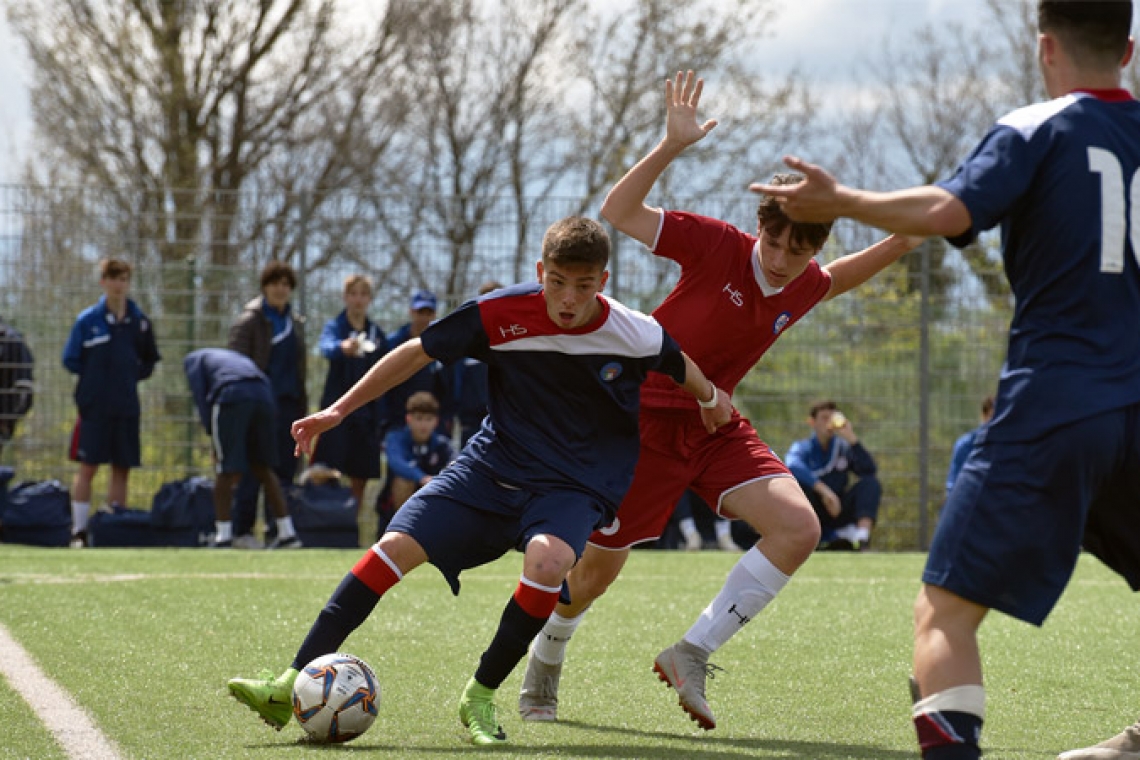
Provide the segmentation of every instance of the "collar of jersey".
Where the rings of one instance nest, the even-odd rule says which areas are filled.
[[[769,284],[763,274],[760,264],[759,239],[754,245],[751,257],[752,267],[755,280],[764,297],[770,297],[782,292],[785,286],[778,287],[774,287]]]
[[[1087,94],[1105,102],[1125,102],[1133,100],[1131,93],[1127,89],[1118,88],[1104,89],[1078,88],[1072,92]]]

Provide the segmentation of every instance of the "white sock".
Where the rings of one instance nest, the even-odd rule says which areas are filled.
[[[715,523],[715,529],[717,538],[720,539],[727,536],[731,536],[731,527],[732,529],[731,521],[727,519],[718,519]]]
[[[232,529],[233,525],[232,520],[228,521],[216,521],[216,527],[215,542],[232,541],[233,535]]]
[[[280,539],[287,539],[295,536],[295,530],[291,516],[284,516],[286,517],[276,518],[277,534]]]
[[[558,665],[564,661],[566,647],[573,634],[582,621],[586,611],[584,611],[574,618],[564,618],[556,612],[552,614],[534,641],[533,648],[533,655],[542,662],[549,665]]]
[[[855,540],[861,542],[869,541],[870,535],[870,529],[866,527],[859,527],[857,526],[855,530]]]
[[[695,535],[699,535],[699,531],[696,527],[694,518],[685,518],[679,521],[678,526],[684,537],[688,538]]]
[[[73,501],[72,504],[72,513],[73,521],[72,532],[75,533],[81,531],[85,531],[87,527],[90,509],[90,503]]]
[[[790,577],[780,571],[754,546],[745,553],[731,570],[720,592],[684,636],[685,641],[713,653],[762,610],[787,583]]]

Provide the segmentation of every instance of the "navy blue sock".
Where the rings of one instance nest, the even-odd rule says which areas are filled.
[[[545,625],[547,618],[534,617],[523,610],[513,596],[504,609],[498,629],[491,643],[482,656],[474,678],[479,684],[492,689],[497,689],[525,655],[529,645]]]
[[[923,760],[979,760],[982,754],[978,744],[983,721],[979,716],[971,713],[955,711],[937,711],[919,714],[914,719]]]
[[[382,597],[350,572],[341,582],[318,616],[297,653],[292,665],[295,669],[300,670],[317,657],[339,651],[341,646],[348,636],[365,621]]]

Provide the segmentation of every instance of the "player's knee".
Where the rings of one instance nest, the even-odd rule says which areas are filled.
[[[562,540],[552,536],[540,535],[529,540],[526,549],[524,563],[524,574],[534,582],[552,586],[561,584],[573,566],[576,559],[573,549]]]
[[[618,573],[608,573],[606,568],[589,567],[588,563],[579,563],[574,569],[570,576],[570,593],[574,604],[578,606],[586,606],[606,593],[609,587],[616,578]]]

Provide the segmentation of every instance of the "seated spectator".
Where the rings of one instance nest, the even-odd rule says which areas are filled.
[[[451,462],[454,456],[454,451],[448,438],[437,431],[439,420],[439,401],[429,393],[421,391],[414,394],[407,400],[406,408],[405,425],[388,433],[385,442],[389,468],[390,492],[389,518],[420,488],[427,484]]]
[[[846,550],[863,550],[869,546],[882,495],[882,487],[876,476],[876,465],[873,458],[858,439],[849,420],[838,410],[835,401],[828,400],[816,403],[810,409],[809,424],[814,431],[812,437],[794,442],[785,458],[786,464],[797,480],[815,509],[822,526],[821,549]]]
[[[683,548],[687,551],[700,551],[704,546],[704,538],[694,517],[695,511],[700,510],[712,512],[708,505],[692,490],[687,490],[675,507],[673,519],[677,520],[678,527],[684,539]],[[722,551],[734,552],[742,551],[732,538],[732,522],[718,514],[713,513],[712,516],[717,547]]]
[[[184,358],[184,370],[202,423],[211,438],[216,474],[214,488],[216,531],[212,545],[221,549],[235,546],[231,506],[234,490],[243,473],[250,472],[264,489],[267,506],[275,517],[276,537],[267,549],[293,549],[302,546],[288,513],[280,483],[274,470],[278,447],[274,437],[276,411],[273,390],[269,379],[247,356],[228,349],[207,348],[191,352]]]
[[[973,447],[977,435],[981,428],[992,418],[994,410],[994,397],[990,395],[983,399],[981,406],[980,425],[960,436],[954,445],[946,482],[946,493],[949,494],[955,482]]]
[[[28,412],[33,404],[34,392],[33,374],[34,358],[21,333],[10,326],[0,319],[0,450],[13,437],[16,425]]]

